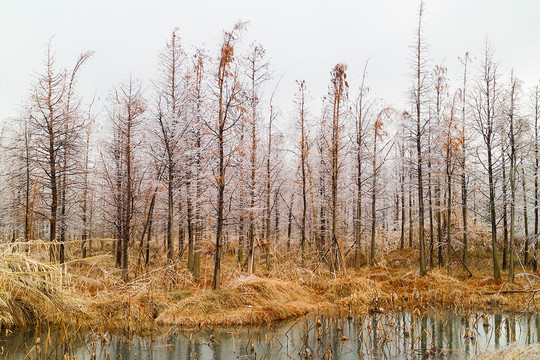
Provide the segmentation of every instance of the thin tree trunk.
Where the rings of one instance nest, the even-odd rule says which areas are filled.
[[[355,238],[356,245],[355,252],[355,270],[360,271],[361,244],[362,240],[362,159],[363,135],[364,109],[365,81],[367,70],[367,62],[366,62],[363,73],[361,86],[358,101],[357,130],[357,145],[357,166],[356,183],[357,187],[356,200]]]
[[[469,55],[468,51],[465,55],[464,64],[464,76],[462,96],[462,123],[461,144],[462,148],[461,167],[461,199],[463,230],[462,234],[463,242],[463,262],[466,267],[468,260],[468,240],[467,217],[467,194],[466,163],[466,139],[465,135],[466,125],[466,102],[467,66]]]
[[[266,160],[266,214],[265,218],[266,222],[266,233],[265,260],[267,268],[269,267],[270,246],[271,228],[271,161],[272,139],[272,123],[273,119],[272,106],[271,108],[268,135],[267,159]]]
[[[124,223],[125,225],[123,229],[124,233],[123,235],[122,266],[124,278],[127,278],[128,265],[129,261],[129,246],[131,231],[132,203],[133,203],[132,184],[132,147],[131,143],[132,139],[132,121],[133,121],[131,113],[128,114],[127,124],[125,156],[126,160],[126,166],[125,211],[125,219]]]
[[[429,228],[430,232],[429,255],[429,265],[432,269],[434,266],[434,228],[432,192],[432,165],[431,133],[430,129],[428,133],[428,165],[427,163],[428,168],[427,172],[428,178],[428,194],[429,216]],[[439,93],[437,93],[437,114],[439,117]]]
[[[416,113],[416,132],[415,136],[417,160],[418,198],[418,207],[419,225],[418,229],[419,233],[419,272],[420,276],[426,275],[427,271],[426,267],[424,235],[424,201],[423,186],[422,149],[421,138],[422,132],[421,115],[422,73],[421,71],[423,62],[421,57],[422,49],[421,38],[422,22],[423,4],[421,1],[419,12],[416,55],[416,78],[417,82],[416,87],[416,97],[415,101]]]
[[[535,88],[535,98],[534,102],[535,106],[535,136],[534,145],[535,152],[534,171],[534,255],[533,270],[536,272],[538,269],[538,250],[539,246],[538,242],[539,220],[539,196],[538,175],[540,164],[539,150],[538,137],[538,120],[540,116],[539,112],[540,108],[539,99],[540,101],[540,90],[537,85]]]
[[[278,190],[275,194],[274,201],[275,210],[274,215],[275,233],[274,246],[276,246],[279,244],[280,238],[279,219],[280,221],[279,201],[279,192]],[[270,261],[266,264],[268,270],[269,268],[270,270]],[[267,259],[270,260],[269,258]]]
[[[301,152],[301,168],[302,190],[302,211],[301,234],[301,259],[303,265],[305,261],[306,227],[307,213],[307,179],[306,166],[308,151],[307,135],[305,129],[305,83],[303,80],[300,84],[300,116],[301,138],[300,150]]]
[[[401,192],[400,196],[401,204],[401,223],[400,244],[400,249],[402,250],[404,249],[405,237],[405,224],[406,220],[405,201],[405,191],[404,187],[405,177],[404,170],[402,170],[402,174],[400,174],[400,183]]]
[[[155,192],[154,194],[151,203],[148,216],[148,226],[146,243],[145,256],[145,265],[147,266],[149,265],[150,257],[150,244],[152,237],[153,215],[155,200]]]
[[[446,243],[447,247],[447,274],[450,275],[450,267],[451,263],[450,259],[451,243],[451,222],[452,200],[452,154],[451,123],[448,129],[446,149],[446,164],[447,186],[447,205],[446,228],[446,233],[447,239]],[[449,121],[453,121],[452,116]],[[453,114],[453,108],[452,111]]]
[[[495,207],[495,186],[493,176],[492,150],[491,145],[491,140],[488,140],[487,144],[488,152],[487,150],[488,164],[488,172],[489,194],[490,221],[491,223],[491,231],[492,249],[494,273],[494,279],[499,280],[501,277],[498,259],[497,254],[497,223]],[[488,138],[491,139],[491,134]]]
[[[516,83],[512,72],[511,81],[510,110],[509,123],[510,121],[510,186],[511,190],[510,219],[510,231],[509,262],[508,283],[514,283],[514,263],[515,241],[515,218],[516,196],[516,187],[517,165],[517,158],[515,145],[514,122],[514,111],[515,89]]]
[[[377,158],[377,138],[378,134],[377,125],[377,121],[374,130],[373,158],[372,165],[372,199],[371,213],[372,217],[371,226],[371,238],[370,261],[370,265],[375,267],[376,261],[376,226],[376,192]]]
[[[529,265],[529,234],[528,221],[527,198],[527,194],[525,176],[525,172],[523,168],[522,170],[522,179],[523,201],[523,208],[525,241],[524,248],[525,246],[524,253],[524,263],[525,265]],[[522,162],[523,164],[523,160],[522,158]]]
[[[49,240],[51,244],[50,249],[50,260],[55,262],[56,256],[56,229],[57,221],[58,199],[57,173],[56,164],[56,145],[53,126],[54,112],[51,105],[49,107],[49,126],[48,130],[49,136],[49,143],[48,148],[49,154],[49,168],[50,172],[49,174],[51,185],[51,199],[49,223]],[[51,96],[52,89],[49,89],[49,96]]]
[[[413,202],[413,198],[412,200],[413,194],[412,189],[410,189],[409,192],[409,243],[410,249],[413,245],[413,219],[412,214]],[[410,170],[409,179],[410,186],[412,186],[413,180],[412,170],[411,172]]]
[[[214,271],[213,282],[213,289],[215,290],[220,287],[221,263],[221,244],[223,233],[223,224],[224,196],[225,184],[224,143],[224,126],[221,101],[221,95],[219,107],[220,111],[220,121],[218,133],[219,161],[218,195],[217,212],[216,242],[215,245]]]
[[[66,201],[67,183],[66,185],[67,177],[67,155],[68,154],[64,153],[63,167],[62,171],[62,175],[60,185],[60,222],[60,237],[58,247],[58,259],[61,264],[63,264],[65,260],[65,251],[66,229]]]
[[[342,267],[342,257],[338,241],[338,212],[338,188],[339,166],[340,132],[340,123],[342,100],[346,94],[346,66],[342,64],[337,64],[332,71],[333,97],[332,102],[333,107],[332,126],[331,157],[332,170],[331,177],[331,193],[332,197],[331,210],[332,231],[330,264],[331,272],[340,271]]]
[[[290,250],[291,246],[292,223],[293,215],[294,195],[294,192],[291,196],[291,200],[288,211],[288,217],[287,236],[287,250]]]
[[[31,214],[30,192],[31,186],[30,149],[30,140],[28,130],[28,124],[25,120],[24,130],[25,152],[25,213],[24,234],[24,238],[25,242],[29,241],[32,237],[31,232],[32,227]]]
[[[502,184],[503,202],[502,206],[503,216],[503,253],[502,266],[503,270],[506,270],[508,266],[508,217],[507,210],[508,206],[506,170],[506,158],[507,156],[505,148],[506,144],[502,143],[501,160],[502,158]]]
[[[86,147],[85,151],[84,160],[83,186],[83,196],[82,213],[83,229],[81,247],[82,257],[86,259],[87,253],[88,225],[88,185],[89,157],[90,134],[88,131],[87,136]]]

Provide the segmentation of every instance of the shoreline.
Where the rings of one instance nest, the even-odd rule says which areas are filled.
[[[376,312],[391,312],[408,311],[420,314],[439,311],[493,313],[499,312],[516,313],[525,311],[534,289],[525,276],[517,277],[515,284],[494,281],[490,276],[488,262],[481,253],[471,259],[471,266],[474,276],[470,278],[455,265],[452,276],[446,274],[447,269],[437,268],[431,270],[423,277],[419,277],[414,261],[417,249],[388,251],[376,267],[363,267],[357,272],[350,269],[335,277],[322,267],[297,266],[291,258],[275,259],[276,265],[270,270],[261,270],[251,275],[238,270],[234,255],[224,256],[226,272],[222,288],[214,291],[205,277],[211,264],[205,263],[202,281],[195,282],[183,262],[147,269],[127,282],[121,279],[111,257],[103,254],[82,260],[73,261],[62,266],[32,260],[23,254],[11,254],[3,258],[1,263],[4,292],[0,292],[0,301],[8,305],[0,308],[0,325],[5,329],[26,328],[39,324],[69,324],[108,331],[126,331],[136,333],[149,333],[159,328],[196,329],[209,329],[217,327],[250,326],[272,323],[318,312],[330,312],[356,316]],[[537,311],[536,298],[530,301],[528,312]]]
[[[185,329],[259,325],[293,318],[317,312],[340,312],[346,314],[350,312],[356,316],[376,312],[388,312],[407,311],[424,313],[429,311],[496,312],[519,313],[525,310],[531,294],[522,292],[525,284],[519,283],[511,285],[505,282],[498,283],[488,278],[478,277],[463,280],[447,275],[440,269],[431,270],[425,277],[418,277],[415,272],[376,267],[363,269],[358,273],[335,278],[318,278],[293,280],[239,274],[232,280],[226,282],[221,290],[199,289],[171,298],[171,294],[162,293],[151,296],[141,295],[135,298],[123,297],[124,304],[132,307],[127,312],[143,323],[145,319],[150,321],[146,326],[172,327]],[[127,313],[108,313],[111,323],[128,325],[129,319],[122,319]],[[527,312],[534,312],[537,308],[533,300]],[[155,316],[152,321],[143,315],[153,311]],[[99,316],[103,303],[96,311]]]

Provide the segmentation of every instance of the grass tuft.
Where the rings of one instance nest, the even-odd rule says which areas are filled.
[[[472,359],[474,360],[535,360],[540,358],[540,345],[536,344],[532,345],[523,345],[513,344],[498,350],[491,351],[484,353],[480,354]]]
[[[69,280],[64,274],[61,267],[57,265],[47,264],[30,258],[23,253],[5,253],[0,256],[0,326],[8,328],[15,327],[23,327],[42,322],[56,323],[69,322],[83,318],[84,310],[83,304],[72,294],[64,290],[64,284]]]

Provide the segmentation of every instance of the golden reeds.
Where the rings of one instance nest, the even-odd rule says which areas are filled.
[[[12,327],[44,322],[50,323],[71,322],[112,330],[123,330],[141,332],[153,331],[160,325],[195,327],[258,324],[285,319],[319,310],[341,309],[355,314],[394,311],[405,309],[423,311],[430,309],[454,310],[458,309],[505,310],[524,310],[531,295],[527,293],[499,293],[499,290],[523,289],[526,284],[517,279],[516,284],[496,283],[491,278],[481,254],[471,253],[470,261],[475,276],[467,278],[457,268],[450,277],[445,270],[431,269],[425,277],[418,277],[415,249],[396,250],[385,253],[376,267],[363,267],[357,272],[352,269],[333,274],[324,263],[319,262],[317,254],[307,254],[303,265],[294,250],[275,256],[271,267],[267,270],[263,258],[257,259],[255,275],[243,271],[232,253],[225,254],[223,260],[223,285],[220,291],[211,291],[212,261],[201,257],[201,279],[195,281],[182,259],[167,265],[165,257],[156,257],[149,267],[132,265],[128,282],[123,277],[121,271],[116,269],[109,244],[102,250],[85,259],[78,259],[76,245],[65,247],[73,259],[62,265],[51,264],[31,258],[24,252],[5,251],[0,258],[0,326]],[[34,256],[48,255],[46,251],[30,252]],[[137,253],[133,251],[132,260],[137,262]]]
[[[537,344],[533,345],[523,345],[513,344],[498,350],[489,351],[478,355],[473,359],[475,360],[536,360],[540,358],[540,345]]]
[[[30,258],[23,253],[5,253],[0,256],[0,326],[5,327],[22,327],[37,323],[44,322],[60,323],[61,321],[70,322],[83,317],[84,311],[82,302],[78,301],[76,296],[64,290],[63,283],[69,281],[60,266],[43,263]]]

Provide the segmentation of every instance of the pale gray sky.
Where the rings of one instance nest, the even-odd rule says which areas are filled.
[[[331,69],[339,61],[349,65],[349,83],[353,89],[358,87],[363,63],[370,57],[368,84],[377,96],[394,105],[403,106],[406,100],[406,90],[410,82],[409,46],[413,41],[417,18],[418,0],[334,0],[318,1],[274,0],[270,1],[240,0],[221,1],[149,0],[113,1],[39,0],[17,1],[4,0],[0,14],[0,120],[17,115],[17,110],[28,92],[34,71],[41,69],[48,38],[53,36],[59,65],[71,66],[81,50],[94,50],[95,54],[82,73],[80,81],[84,95],[88,97],[95,92],[103,99],[111,87],[132,73],[147,82],[155,72],[158,52],[165,44],[172,29],[178,26],[184,45],[188,48],[203,45],[214,55],[218,48],[223,29],[229,29],[239,19],[250,21],[242,43],[260,42],[267,50],[276,80],[284,73],[277,95],[277,104],[286,114],[291,106],[296,79],[305,79],[318,109],[319,98],[326,93]],[[455,83],[460,80],[462,69],[457,59],[467,51],[480,56],[486,34],[505,73],[513,66],[520,78],[530,85],[540,78],[540,2],[532,0],[426,0],[425,28],[424,33],[432,65],[442,63],[448,66],[451,79]]]

